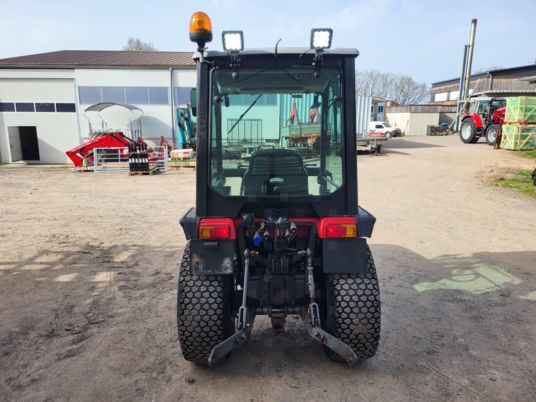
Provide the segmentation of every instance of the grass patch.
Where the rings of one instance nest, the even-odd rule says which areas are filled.
[[[530,196],[536,197],[536,187],[533,183],[532,176],[532,170],[518,170],[509,172],[496,179],[495,180],[495,184],[500,187],[505,188],[514,189]]]
[[[524,157],[536,160],[536,149],[534,150],[529,150],[521,151],[520,154]]]

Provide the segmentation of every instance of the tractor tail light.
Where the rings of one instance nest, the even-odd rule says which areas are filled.
[[[198,238],[201,240],[234,240],[236,237],[236,233],[233,220],[229,218],[202,218],[199,223],[199,227]]]
[[[319,224],[319,237],[323,239],[338,238],[353,238],[357,237],[357,227],[355,218],[351,217],[326,217],[320,219]]]

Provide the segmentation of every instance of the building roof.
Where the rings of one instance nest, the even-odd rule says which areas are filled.
[[[536,71],[536,64],[532,64],[528,65],[520,66],[516,67],[495,69],[471,75],[471,80],[491,75],[494,76],[517,76],[515,77],[523,76],[523,73],[527,73],[530,75],[534,75],[534,71]],[[434,86],[438,86],[459,83],[460,77],[446,80],[435,82],[430,85]]]
[[[195,64],[192,58],[192,52],[172,52],[150,51],[105,51],[83,50],[64,50],[52,52],[44,53],[1,59],[0,60],[0,68],[117,68],[194,68]]]

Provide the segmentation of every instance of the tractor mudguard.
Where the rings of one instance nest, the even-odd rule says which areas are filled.
[[[196,214],[196,208],[190,208],[184,216],[180,220],[180,224],[183,229],[186,239],[189,240],[196,239],[198,232],[199,218]]]
[[[361,237],[371,237],[376,219],[373,215],[361,207],[358,206],[357,224],[358,228],[358,235]]]
[[[362,238],[355,238],[351,239],[322,239],[322,265],[324,273],[368,273],[368,259],[367,252],[368,250],[366,240]]]
[[[236,259],[235,244],[235,240],[220,240],[216,241],[202,240],[197,240],[198,236],[198,230],[200,218],[196,214],[196,209],[191,207],[187,212],[180,220],[186,239],[190,242],[190,249],[191,269],[193,274],[198,275],[222,275],[233,274]]]
[[[191,269],[193,274],[198,275],[222,275],[233,274],[236,257],[234,241],[230,240],[209,241],[203,240],[190,240],[190,247]]]
[[[366,241],[363,237],[371,237],[376,219],[372,214],[358,206],[357,225],[359,238],[349,239],[323,239],[322,242],[322,265],[324,273],[366,273],[368,268],[368,259],[367,254],[368,250]]]

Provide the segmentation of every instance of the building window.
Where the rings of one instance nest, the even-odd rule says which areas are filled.
[[[148,88],[149,96],[149,103],[152,104],[169,104],[168,89],[167,87],[150,87]]]
[[[384,107],[385,106],[381,105],[379,106],[378,107],[378,113],[383,113],[384,109]]]
[[[131,104],[149,104],[148,93],[148,87],[125,87],[126,97],[126,103]]]
[[[102,102],[110,102],[124,104],[125,102],[125,92],[124,87],[105,86],[101,87],[102,95]]]
[[[88,104],[90,105],[102,102],[102,98],[101,87],[79,86],[79,96],[80,104]]]
[[[434,99],[437,102],[444,102],[448,100],[448,92],[444,92],[442,93],[436,93]]]
[[[174,90],[174,101],[176,105],[184,105],[189,104],[191,103],[190,96],[192,88],[193,87],[175,87]]]
[[[14,103],[6,102],[0,102],[0,112],[13,112],[15,111],[15,107]]]
[[[35,107],[37,112],[55,112],[55,107],[54,103],[35,103]]]
[[[76,108],[74,103],[56,103],[56,111],[59,112],[76,112]]]
[[[34,103],[17,103],[15,104],[16,108],[16,111],[19,112],[35,112],[35,108]]]
[[[249,106],[257,99],[257,95],[229,95],[229,102],[231,106]],[[277,105],[277,95],[273,94],[265,94],[258,99],[255,106],[262,106],[264,105],[273,106]]]

